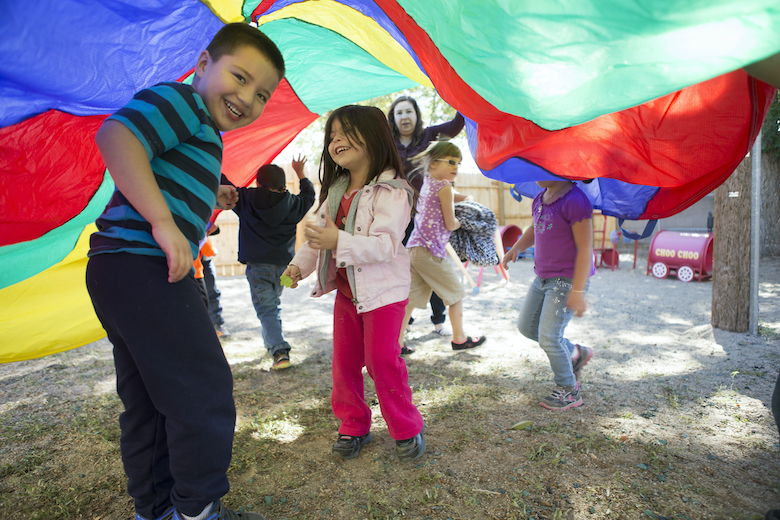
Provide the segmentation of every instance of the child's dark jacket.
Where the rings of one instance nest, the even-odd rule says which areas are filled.
[[[296,195],[289,192],[279,193],[263,188],[239,188],[239,201],[233,210],[240,218],[239,235],[239,247],[238,260],[242,263],[262,263],[276,265],[287,265],[295,254],[296,226],[305,216],[314,203],[315,194],[313,184],[305,178],[300,180],[300,193]]]

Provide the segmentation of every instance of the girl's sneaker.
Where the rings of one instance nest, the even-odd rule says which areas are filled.
[[[542,399],[539,406],[552,410],[564,411],[576,407],[581,406],[583,403],[579,389],[580,385],[578,381],[574,387],[558,387],[548,396]]]
[[[415,436],[409,439],[396,441],[396,449],[397,455],[400,461],[405,462],[412,461],[422,456],[426,448],[425,440],[423,430]]]
[[[339,434],[336,442],[332,448],[333,455],[345,459],[351,459],[357,457],[363,445],[369,442],[373,439],[372,435],[369,433],[363,436],[352,436]]]
[[[591,348],[577,344],[574,346],[576,346],[579,352],[579,357],[575,360],[572,361],[573,371],[577,381],[578,381],[579,383],[582,369],[589,361],[593,356],[593,351]]]
[[[433,332],[438,335],[442,337],[447,337],[452,335],[452,331],[442,326],[436,325],[434,328]]]

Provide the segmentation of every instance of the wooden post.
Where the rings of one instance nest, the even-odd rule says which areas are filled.
[[[713,271],[711,317],[712,327],[735,332],[747,332],[749,327],[750,283],[751,213],[751,162],[749,158],[742,161],[733,174],[719,187],[715,190],[714,237],[713,246]]]

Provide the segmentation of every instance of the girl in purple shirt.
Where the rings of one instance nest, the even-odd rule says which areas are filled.
[[[501,262],[508,270],[510,261],[516,261],[518,254],[534,245],[534,270],[537,275],[529,290],[518,320],[518,328],[523,335],[538,342],[549,358],[556,386],[553,392],[541,400],[540,405],[551,410],[565,410],[583,405],[579,382],[581,371],[594,354],[591,348],[575,344],[564,337],[564,331],[573,314],[580,317],[587,308],[585,297],[589,278],[595,271],[592,260],[592,205],[583,192],[572,181],[537,181],[538,185],[545,189],[535,197],[532,207],[533,226],[526,229]]]

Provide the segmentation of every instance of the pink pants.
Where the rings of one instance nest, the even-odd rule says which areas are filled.
[[[423,428],[423,418],[413,403],[405,362],[400,356],[399,336],[407,300],[387,305],[373,311],[358,314],[351,300],[337,292],[334,310],[334,347],[332,368],[333,386],[331,401],[333,413],[342,422],[338,433],[353,436],[362,436],[369,432],[371,424],[371,410],[365,400],[362,369],[364,365],[374,382],[382,415],[387,423],[390,436],[396,440],[404,440],[416,436]]]

